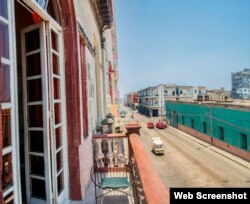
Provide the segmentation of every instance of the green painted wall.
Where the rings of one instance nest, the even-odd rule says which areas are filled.
[[[250,152],[250,109],[247,111],[237,110],[230,107],[226,108],[220,107],[216,107],[215,105],[195,104],[179,102],[166,102],[166,118],[170,121],[172,126],[177,127],[177,124],[182,124],[186,126],[194,129],[200,132],[202,132],[213,137],[221,140],[229,144],[242,149]]]

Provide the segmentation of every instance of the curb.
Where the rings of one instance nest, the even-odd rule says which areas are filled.
[[[168,124],[168,128],[169,128],[175,131],[180,133],[184,136],[201,145],[209,149],[210,150],[219,154],[247,168],[250,169],[250,162],[247,161],[230,153],[218,148],[217,147],[212,145],[209,143],[203,141],[191,135],[184,132],[169,125]]]

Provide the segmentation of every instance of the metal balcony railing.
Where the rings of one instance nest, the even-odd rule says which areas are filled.
[[[130,176],[134,181],[133,184],[133,198],[124,203],[147,204],[145,203],[154,204],[154,203],[161,204],[169,204],[169,191],[164,185],[153,165],[152,161],[151,161],[149,156],[140,139],[139,131],[140,127],[137,123],[133,124],[129,124],[126,126],[127,132],[125,133],[106,134],[98,135],[93,136],[92,140],[93,142],[93,149],[94,161],[97,161],[107,156],[113,158],[122,156],[126,158],[130,161],[133,166],[133,170]]]

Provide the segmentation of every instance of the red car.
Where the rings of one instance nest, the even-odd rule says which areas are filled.
[[[148,122],[147,124],[147,128],[152,129],[154,128],[154,126],[153,122]]]
[[[164,122],[157,122],[156,124],[156,128],[160,129],[164,129],[168,127],[167,126]]]

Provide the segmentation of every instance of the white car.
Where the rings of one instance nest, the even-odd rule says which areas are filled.
[[[157,155],[163,155],[164,153],[164,146],[163,142],[160,137],[153,137],[152,140],[152,152],[156,154]]]

